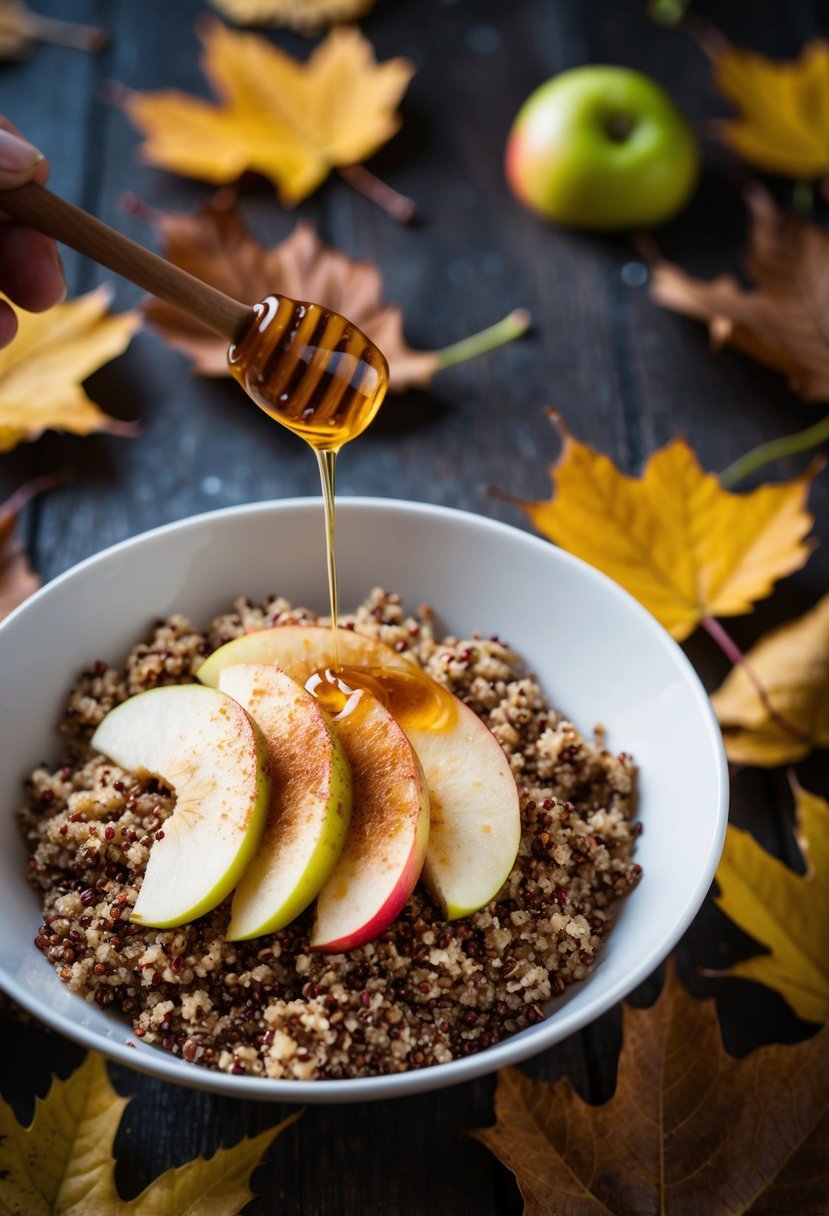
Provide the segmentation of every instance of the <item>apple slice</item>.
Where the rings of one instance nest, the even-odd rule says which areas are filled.
[[[278,930],[292,921],[319,893],[342,851],[351,812],[351,775],[347,760],[329,719],[319,702],[295,681],[272,665],[233,665],[220,671],[219,688],[237,701],[260,728],[267,748],[267,770],[271,780],[271,801],[266,826],[255,855],[245,871],[234,893],[227,940],[245,940]]]
[[[454,711],[440,730],[420,729],[401,715],[400,722],[422,765],[428,787],[432,822],[423,880],[448,920],[468,915],[494,898],[514,865],[521,836],[519,798],[510,764],[498,740],[476,714],[458,699],[450,695]],[[330,630],[316,626],[278,626],[236,640],[215,651],[198,672],[200,680],[218,670],[236,646],[258,647],[263,655],[302,682],[331,658]],[[384,644],[351,631],[340,630],[341,660],[345,665],[390,667],[412,669],[412,663]]]
[[[255,851],[264,826],[269,799],[269,782],[264,769],[265,749],[258,731],[241,706],[223,693],[196,684],[160,687],[137,695],[119,705],[104,718],[92,737],[91,746],[130,772],[158,776],[176,793],[176,806],[152,846],[144,879],[131,919],[158,928],[173,927],[195,919],[214,908],[231,892]]]
[[[422,769],[404,733],[381,703],[371,694],[361,689],[350,698],[345,708],[333,721],[351,767],[353,786],[352,819],[342,855],[318,897],[311,947],[316,950],[335,953],[351,950],[377,937],[394,920],[412,893],[422,869],[429,833],[429,801]]]
[[[218,687],[220,671],[226,666],[243,663],[273,664],[303,685],[314,671],[330,667],[332,663],[332,637],[330,627],[283,625],[260,630],[244,635],[225,644],[208,657],[196,673],[200,682],[212,687]],[[340,663],[345,665],[388,666],[410,670],[416,666],[413,659],[400,654],[376,639],[339,627],[337,637]]]

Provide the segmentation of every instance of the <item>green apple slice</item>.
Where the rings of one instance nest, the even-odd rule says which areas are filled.
[[[329,627],[283,625],[260,630],[244,635],[225,644],[208,657],[195,674],[200,682],[211,687],[218,687],[220,670],[231,665],[245,663],[273,664],[303,685],[312,672],[332,666],[332,633]],[[410,669],[415,665],[411,657],[400,654],[376,639],[339,627],[337,637],[339,662],[346,665],[383,666]]]
[[[496,896],[514,865],[520,840],[519,797],[511,767],[501,745],[483,721],[457,698],[451,697],[454,710],[445,729],[421,730],[401,719],[401,725],[422,764],[431,803],[431,830],[422,879],[448,919],[456,919],[479,909]],[[198,671],[198,678],[212,684],[223,666],[240,652],[259,654],[259,661],[275,663],[301,683],[331,660],[330,630],[326,627],[285,625],[259,631],[229,643],[216,651]],[[413,662],[375,639],[340,628],[338,635],[339,659],[344,665],[411,669]]]
[[[219,904],[233,889],[255,851],[265,824],[270,790],[264,767],[265,750],[258,731],[242,707],[224,693],[198,685],[174,685],[147,691],[125,701],[106,716],[92,736],[91,746],[131,773],[156,775],[175,791],[176,806],[152,846],[144,879],[131,919],[152,927],[169,928],[194,920]]]
[[[323,707],[301,685],[273,666],[258,664],[237,664],[220,670],[219,688],[237,701],[260,728],[267,750],[267,768],[271,781],[271,799],[266,826],[256,853],[238,884],[233,897],[230,924],[226,935],[229,940],[245,940],[278,930],[292,921],[318,895],[342,852],[351,813],[351,772],[343,750]]]

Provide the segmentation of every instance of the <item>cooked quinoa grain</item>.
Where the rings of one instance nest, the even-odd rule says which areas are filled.
[[[156,780],[137,778],[90,751],[89,737],[107,712],[126,697],[163,684],[190,682],[207,654],[243,632],[279,624],[318,622],[314,615],[277,596],[258,606],[243,598],[201,632],[179,615],[157,623],[148,640],[135,646],[121,670],[98,661],[77,681],[60,727],[67,749],[58,768],[37,767],[28,778],[22,824],[30,849],[29,878],[43,896],[43,920],[35,941],[68,986],[89,1001],[124,1015],[139,1038],[207,1068],[274,1078],[350,1078],[422,1068],[472,1054],[544,1018],[545,1003],[588,974],[610,923],[613,904],[637,883],[641,868],[633,862],[635,770],[629,756],[604,750],[601,732],[593,743],[547,704],[538,683],[504,642],[495,637],[437,638],[430,608],[406,615],[397,596],[376,590],[345,624],[414,656],[427,672],[467,703],[493,731],[509,757],[520,792],[523,830],[518,860],[500,895],[483,910],[447,924],[420,885],[396,922],[378,940],[343,955],[312,954],[309,947],[313,908],[284,930],[242,944],[224,941],[230,901],[194,923],[170,930],[149,929],[129,921],[152,845],[174,807],[174,795]]]

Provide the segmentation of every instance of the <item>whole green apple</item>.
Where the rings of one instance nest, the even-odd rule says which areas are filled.
[[[509,184],[520,201],[551,220],[574,227],[605,230],[649,226],[667,221],[687,202],[696,184],[700,159],[693,130],[663,88],[643,74],[624,67],[586,66],[566,71],[537,88],[522,106],[511,129],[506,148],[506,173]]]

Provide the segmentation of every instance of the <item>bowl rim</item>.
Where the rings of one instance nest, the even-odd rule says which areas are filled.
[[[712,821],[715,827],[704,866],[685,905],[669,931],[621,977],[610,984],[593,1007],[582,1010],[566,1006],[542,1022],[473,1055],[442,1064],[396,1074],[338,1080],[301,1081],[239,1076],[202,1069],[156,1049],[134,1050],[139,1045],[107,1039],[43,1004],[0,967],[0,989],[35,1017],[74,1042],[118,1063],[168,1082],[236,1098],[292,1104],[340,1104],[409,1096],[466,1082],[532,1057],[580,1030],[618,1003],[668,956],[694,918],[712,882],[725,840],[729,797],[728,767],[719,725],[700,677],[676,641],[638,601],[605,574],[550,542],[510,524],[458,508],[393,498],[341,495],[337,501],[337,511],[376,510],[423,517],[437,521],[451,518],[496,535],[507,535],[566,565],[574,566],[605,593],[625,603],[652,636],[653,644],[669,652],[682,675],[707,727],[716,774],[717,804]],[[320,511],[322,500],[318,495],[252,502],[199,513],[135,534],[85,558],[45,584],[0,622],[0,636],[34,604],[60,593],[62,587],[85,576],[87,572],[127,550],[152,544],[159,538],[175,532],[187,532],[225,519],[301,509]],[[132,1033],[125,1024],[125,1036]]]

